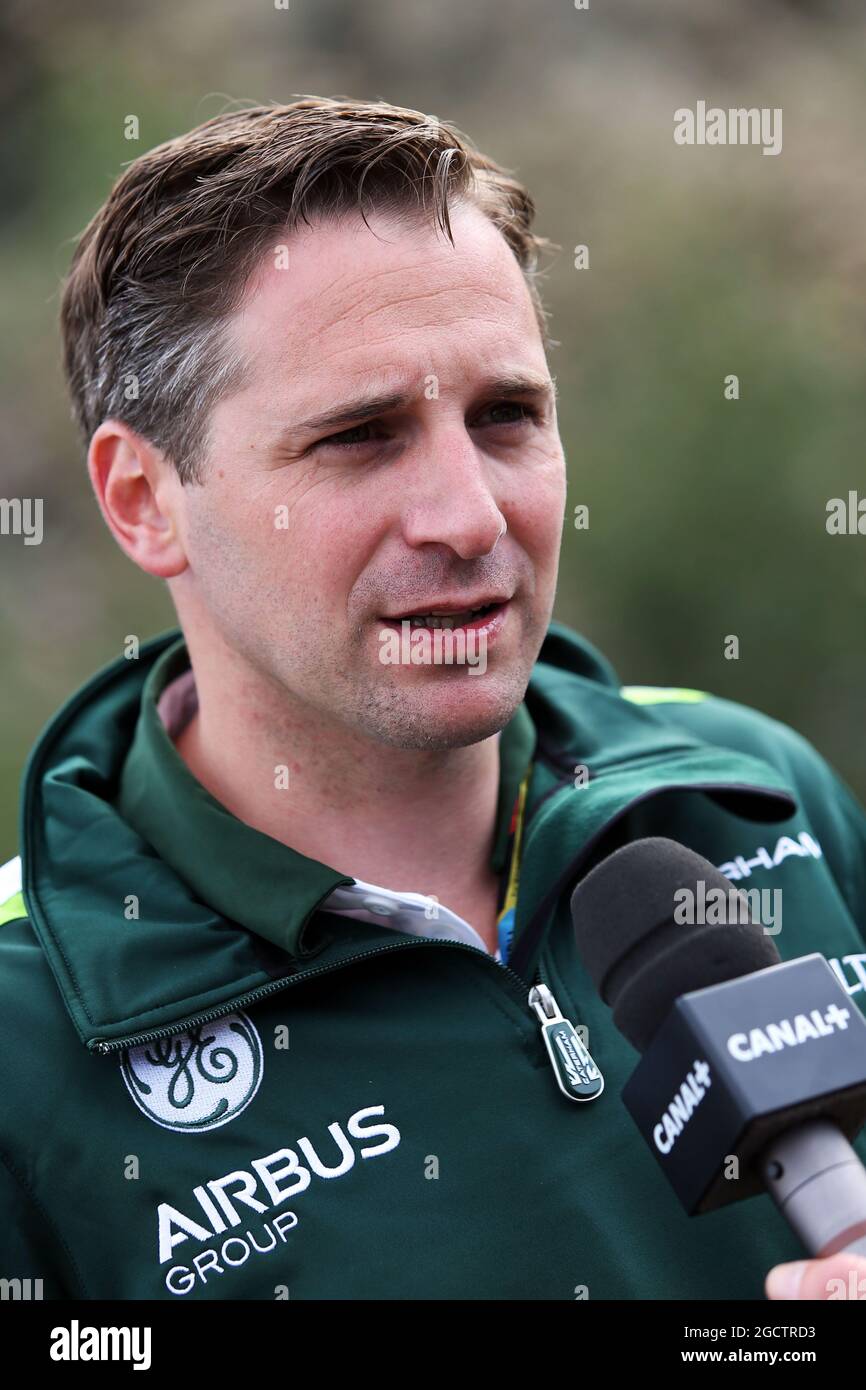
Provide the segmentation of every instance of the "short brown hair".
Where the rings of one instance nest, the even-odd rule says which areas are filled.
[[[86,446],[103,419],[118,418],[159,448],[173,463],[182,482],[201,481],[211,409],[220,398],[246,381],[248,364],[226,346],[225,322],[242,297],[246,282],[278,230],[288,235],[300,221],[375,209],[405,217],[429,214],[452,242],[448,197],[474,202],[501,231],[523,271],[546,347],[546,316],[536,284],[539,250],[554,244],[529,231],[536,210],[528,191],[505,169],[480,153],[458,129],[435,117],[385,103],[304,96],[286,105],[260,106],[226,112],[134,159],[80,237],[63,287],[60,313],[64,367],[74,414]]]

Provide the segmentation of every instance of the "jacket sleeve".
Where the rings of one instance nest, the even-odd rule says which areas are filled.
[[[833,876],[863,939],[866,944],[866,812],[842,774],[803,736],[789,726],[774,720],[773,724],[778,738],[777,756],[771,759],[788,775],[801,809],[808,818]]]
[[[802,814],[807,818],[860,933],[866,944],[866,812],[841,772],[834,768],[808,739],[789,725],[765,713],[711,694],[702,701],[675,705],[679,723],[712,742],[755,755],[777,768],[788,781]]]
[[[59,1300],[83,1297],[78,1289],[72,1260],[44,1213],[15,1175],[4,1156],[0,1153],[0,1279],[6,1279],[5,1298]]]
[[[788,726],[773,721],[780,734],[783,753],[799,804],[808,817],[835,879],[861,934],[866,942],[866,812],[843,775],[828,762],[807,739]]]
[[[821,805],[810,812],[821,842],[835,849],[837,864],[831,865],[853,917],[866,943],[866,813],[845,780],[826,763],[823,763],[830,784]],[[827,829],[822,829],[822,820]]]

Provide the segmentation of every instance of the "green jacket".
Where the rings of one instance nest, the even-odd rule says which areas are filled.
[[[68,700],[34,745],[22,780],[20,892],[14,860],[0,872],[0,1016],[3,1102],[0,1130],[0,1269],[6,1279],[41,1279],[45,1298],[248,1299],[761,1299],[768,1268],[804,1253],[766,1195],[693,1219],[684,1214],[620,1100],[620,1092],[638,1060],[594,990],[577,954],[568,910],[571,888],[604,853],[631,839],[660,834],[685,842],[745,887],[783,888],[784,918],[776,943],[783,958],[823,952],[861,1010],[866,1000],[866,817],[845,784],[801,736],[768,716],[698,691],[622,687],[607,659],[562,624],[552,623],[521,706],[500,739],[500,793],[493,867],[503,872],[516,790],[531,763],[513,951],[504,965],[452,913],[426,927],[410,897],[373,902],[354,881],[244,825],[212,798],[185,767],[156,709],[161,693],[190,663],[177,629],[144,644],[137,660],[115,660]],[[547,984],[564,1016],[583,1026],[606,1087],[594,1101],[576,1104],[559,1090],[528,994],[534,980]]]

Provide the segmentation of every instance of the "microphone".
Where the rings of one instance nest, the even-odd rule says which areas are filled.
[[[843,1251],[866,1256],[866,1170],[850,1143],[866,1120],[866,1019],[851,1002],[826,959],[818,952],[783,963],[773,941],[751,915],[749,900],[708,860],[673,840],[653,836],[629,843],[598,864],[575,889],[570,902],[578,950],[598,992],[613,1011],[613,1022],[642,1057],[622,1092],[623,1101],[687,1213],[695,1216],[767,1190],[809,1253],[817,1258]]]

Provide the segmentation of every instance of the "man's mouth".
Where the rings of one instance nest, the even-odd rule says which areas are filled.
[[[411,628],[482,630],[506,609],[510,599],[483,604],[478,607],[455,611],[446,609],[435,610],[425,613],[419,612],[407,613],[394,617],[384,617],[380,620],[387,625],[400,629],[403,622],[409,621]]]

